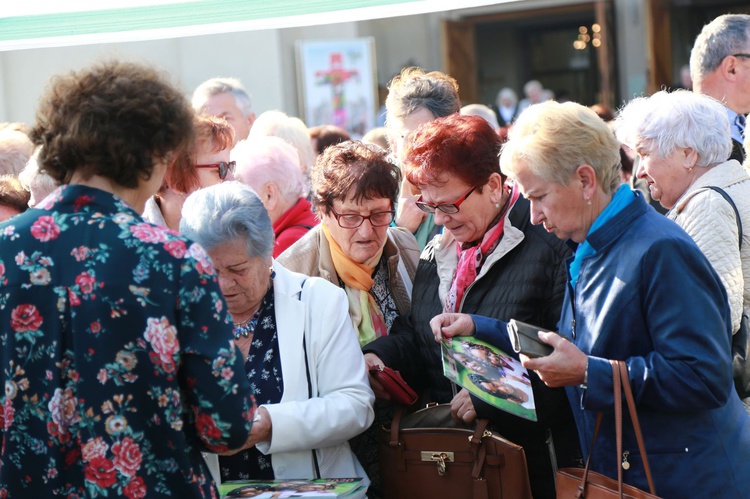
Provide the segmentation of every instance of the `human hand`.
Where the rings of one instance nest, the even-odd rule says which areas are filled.
[[[523,366],[528,369],[536,371],[542,381],[550,387],[559,387],[577,385],[583,382],[589,357],[564,337],[553,332],[539,332],[540,340],[552,346],[554,350],[552,354],[532,359],[522,354],[520,358]]]
[[[391,395],[385,390],[383,386],[370,372],[371,369],[377,369],[385,367],[385,365],[381,359],[374,353],[366,353],[364,357],[369,379],[370,385],[376,397],[376,398],[388,401],[391,400]]]
[[[397,210],[396,225],[407,229],[413,233],[416,232],[423,220],[426,218],[427,214],[417,207],[415,203],[419,197],[419,194],[408,194],[399,198]]]
[[[241,448],[232,450],[227,452],[219,453],[219,455],[226,456],[232,455],[249,448],[254,447],[257,443],[271,440],[272,434],[272,420],[266,408],[261,406],[257,408],[253,422],[250,435],[245,443]]]
[[[455,420],[471,423],[477,416],[470,394],[466,389],[462,389],[459,393],[454,396],[451,402],[451,414]]]
[[[449,313],[446,313],[435,316],[429,323],[435,338],[436,342],[442,342],[444,338],[451,338],[454,336],[472,336],[475,332],[475,326],[471,317],[467,314]]]

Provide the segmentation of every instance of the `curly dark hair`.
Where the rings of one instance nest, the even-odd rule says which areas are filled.
[[[318,158],[311,174],[312,196],[313,205],[318,212],[329,213],[333,200],[337,199],[344,200],[350,189],[354,187],[354,199],[357,203],[363,199],[385,198],[391,200],[393,207],[397,200],[401,176],[398,167],[388,159],[387,154],[379,147],[357,141],[346,141],[328,147]]]
[[[43,145],[38,160],[41,170],[49,174],[59,183],[69,183],[74,171],[87,178],[97,175],[105,177],[126,188],[136,188],[140,181],[151,178],[155,161],[169,161],[171,153],[193,138],[193,111],[183,94],[169,83],[168,78],[150,66],[116,60],[97,64],[89,68],[55,77],[40,100],[35,123],[30,135],[35,145]]]

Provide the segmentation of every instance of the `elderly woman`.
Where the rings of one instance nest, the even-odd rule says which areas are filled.
[[[164,183],[155,196],[147,201],[143,217],[149,222],[168,227],[174,230],[178,229],[181,216],[181,209],[187,195],[200,188],[207,187],[222,182],[227,178],[231,180],[235,165],[235,161],[230,161],[230,152],[232,148],[234,132],[232,126],[224,119],[211,116],[194,116],[195,139],[194,143],[180,151],[168,168]]]
[[[533,375],[539,421],[535,423],[493,408],[463,390],[454,398],[450,383],[443,375],[440,348],[434,341],[428,321],[442,312],[465,312],[481,314],[505,320],[513,318],[552,328],[559,316],[565,285],[564,259],[571,253],[565,244],[529,222],[529,203],[519,197],[518,190],[507,186],[498,164],[500,139],[490,125],[480,117],[454,114],[422,125],[410,137],[404,166],[407,179],[419,188],[422,194],[416,205],[435,216],[435,222],[444,226],[444,232],[433,239],[423,252],[414,282],[412,310],[395,321],[390,335],[365,347],[367,365],[386,365],[399,370],[414,387],[425,391],[425,401],[451,402],[453,415],[467,423],[478,417],[490,418],[506,437],[525,448],[534,497],[555,497],[553,462],[572,464],[579,454],[573,419],[564,391],[549,389]]]
[[[275,238],[273,256],[277,257],[309,231],[318,221],[311,209],[311,205],[305,197],[307,192],[306,181],[301,171],[297,151],[293,146],[281,138],[272,136],[261,136],[253,139],[240,141],[232,150],[231,157],[236,164],[235,179],[251,187],[261,199],[271,219]]]
[[[185,201],[180,231],[205,247],[215,266],[221,290],[233,319],[235,342],[243,354],[245,373],[260,405],[249,443],[250,447],[238,454],[220,457],[221,480],[335,477],[365,477],[364,471],[348,446],[347,440],[365,430],[373,420],[373,394],[368,384],[363,360],[349,316],[344,291],[320,278],[311,278],[291,272],[272,260],[273,234],[270,219],[261,201],[252,189],[237,182],[228,182],[196,191]]]
[[[501,156],[501,168],[514,178],[531,204],[531,220],[559,237],[579,244],[569,268],[569,283],[558,333],[539,333],[540,339],[555,348],[551,355],[534,359],[522,356],[524,367],[535,370],[549,386],[566,386],[584,450],[588,456],[598,412],[603,414],[602,425],[591,461],[594,470],[616,479],[621,462],[624,482],[645,490],[648,486],[631,426],[623,425],[623,454],[617,461],[612,457],[616,452],[613,410],[613,377],[609,358],[626,361],[647,452],[659,458],[649,460],[657,495],[666,498],[701,497],[746,497],[750,486],[750,421],[732,387],[730,350],[731,322],[724,288],[716,272],[690,237],[679,226],[649,208],[641,194],[620,183],[618,176],[619,144],[606,124],[589,109],[574,103],[549,102],[528,108],[519,119]],[[474,322],[466,316],[442,316],[433,320],[436,336],[473,333]],[[477,333],[503,332],[503,326],[475,318]],[[501,343],[508,335],[496,335]]]
[[[135,64],[111,62],[56,78],[42,99],[31,138],[41,147],[39,166],[63,185],[37,206],[0,225],[0,280],[4,293],[0,302],[0,317],[3,327],[0,379],[5,390],[0,402],[3,425],[0,474],[1,490],[10,497],[88,496],[155,497],[213,497],[218,494],[199,450],[226,451],[243,447],[250,437],[254,408],[250,385],[243,375],[239,351],[233,347],[231,329],[212,265],[202,248],[176,233],[144,222],[139,214],[162,183],[169,157],[192,137],[192,112],[183,95],[154,70]]]
[[[398,169],[379,148],[356,141],[348,141],[328,147],[321,155],[312,172],[312,204],[321,222],[279,257],[279,261],[289,269],[311,276],[320,276],[346,290],[351,318],[357,331],[357,337],[361,346],[387,334],[396,315],[409,313],[412,283],[419,254],[414,237],[404,229],[390,226],[394,218],[394,206],[398,191],[400,175]]]
[[[750,210],[750,178],[746,170],[735,160],[724,161],[730,154],[732,146],[729,124],[725,106],[710,97],[683,90],[670,93],[658,92],[650,97],[634,99],[621,112],[617,122],[617,137],[638,153],[640,160],[637,176],[647,181],[652,197],[669,210],[667,217],[673,220],[689,234],[706,256],[720,277],[727,291],[732,320],[732,331],[737,334],[743,312],[750,313],[750,241],[745,242],[740,249],[738,224],[734,208],[721,194],[709,187],[719,187],[732,199],[739,213],[743,234],[750,234]],[[750,411],[750,399],[745,403]]]
[[[394,218],[394,206],[398,193],[400,176],[398,168],[388,160],[386,153],[376,146],[354,141],[347,141],[327,148],[319,158],[312,172],[312,204],[321,222],[279,257],[279,261],[290,269],[310,276],[320,276],[345,290],[348,301],[349,314],[356,330],[356,336],[361,347],[387,334],[395,318],[410,311],[412,284],[420,252],[413,236],[405,229],[390,226]],[[353,442],[353,446],[373,482],[371,497],[379,496],[379,474],[376,435],[374,428]],[[391,418],[388,404],[379,404],[376,409],[376,426]]]

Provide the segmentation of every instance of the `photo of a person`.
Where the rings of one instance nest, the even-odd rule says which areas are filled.
[[[451,380],[482,400],[499,408],[532,421],[536,421],[536,409],[533,392],[527,371],[517,360],[500,350],[472,337],[462,337],[442,344],[443,374]]]
[[[503,398],[519,405],[523,405],[529,402],[529,396],[523,391],[507,382],[506,377],[498,378],[487,378],[479,374],[471,373],[468,376],[472,383],[482,390],[496,397]]]

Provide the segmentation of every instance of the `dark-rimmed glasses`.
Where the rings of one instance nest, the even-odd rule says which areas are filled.
[[[230,161],[228,162],[220,162],[216,163],[208,164],[195,165],[195,168],[218,168],[219,179],[224,180],[227,176],[229,172],[234,173],[236,162],[234,161]]]
[[[455,202],[451,203],[434,205],[421,200],[421,196],[415,203],[420,210],[427,213],[434,214],[437,209],[446,214],[455,214],[459,212],[459,207],[479,185],[475,185]]]
[[[738,57],[741,58],[750,58],[750,53],[736,53],[731,55],[736,58]]]
[[[367,216],[356,214],[338,214],[331,205],[329,207],[339,226],[343,228],[351,229],[360,227],[365,220],[369,220],[370,224],[375,227],[389,226],[395,217],[395,210],[372,213]]]

